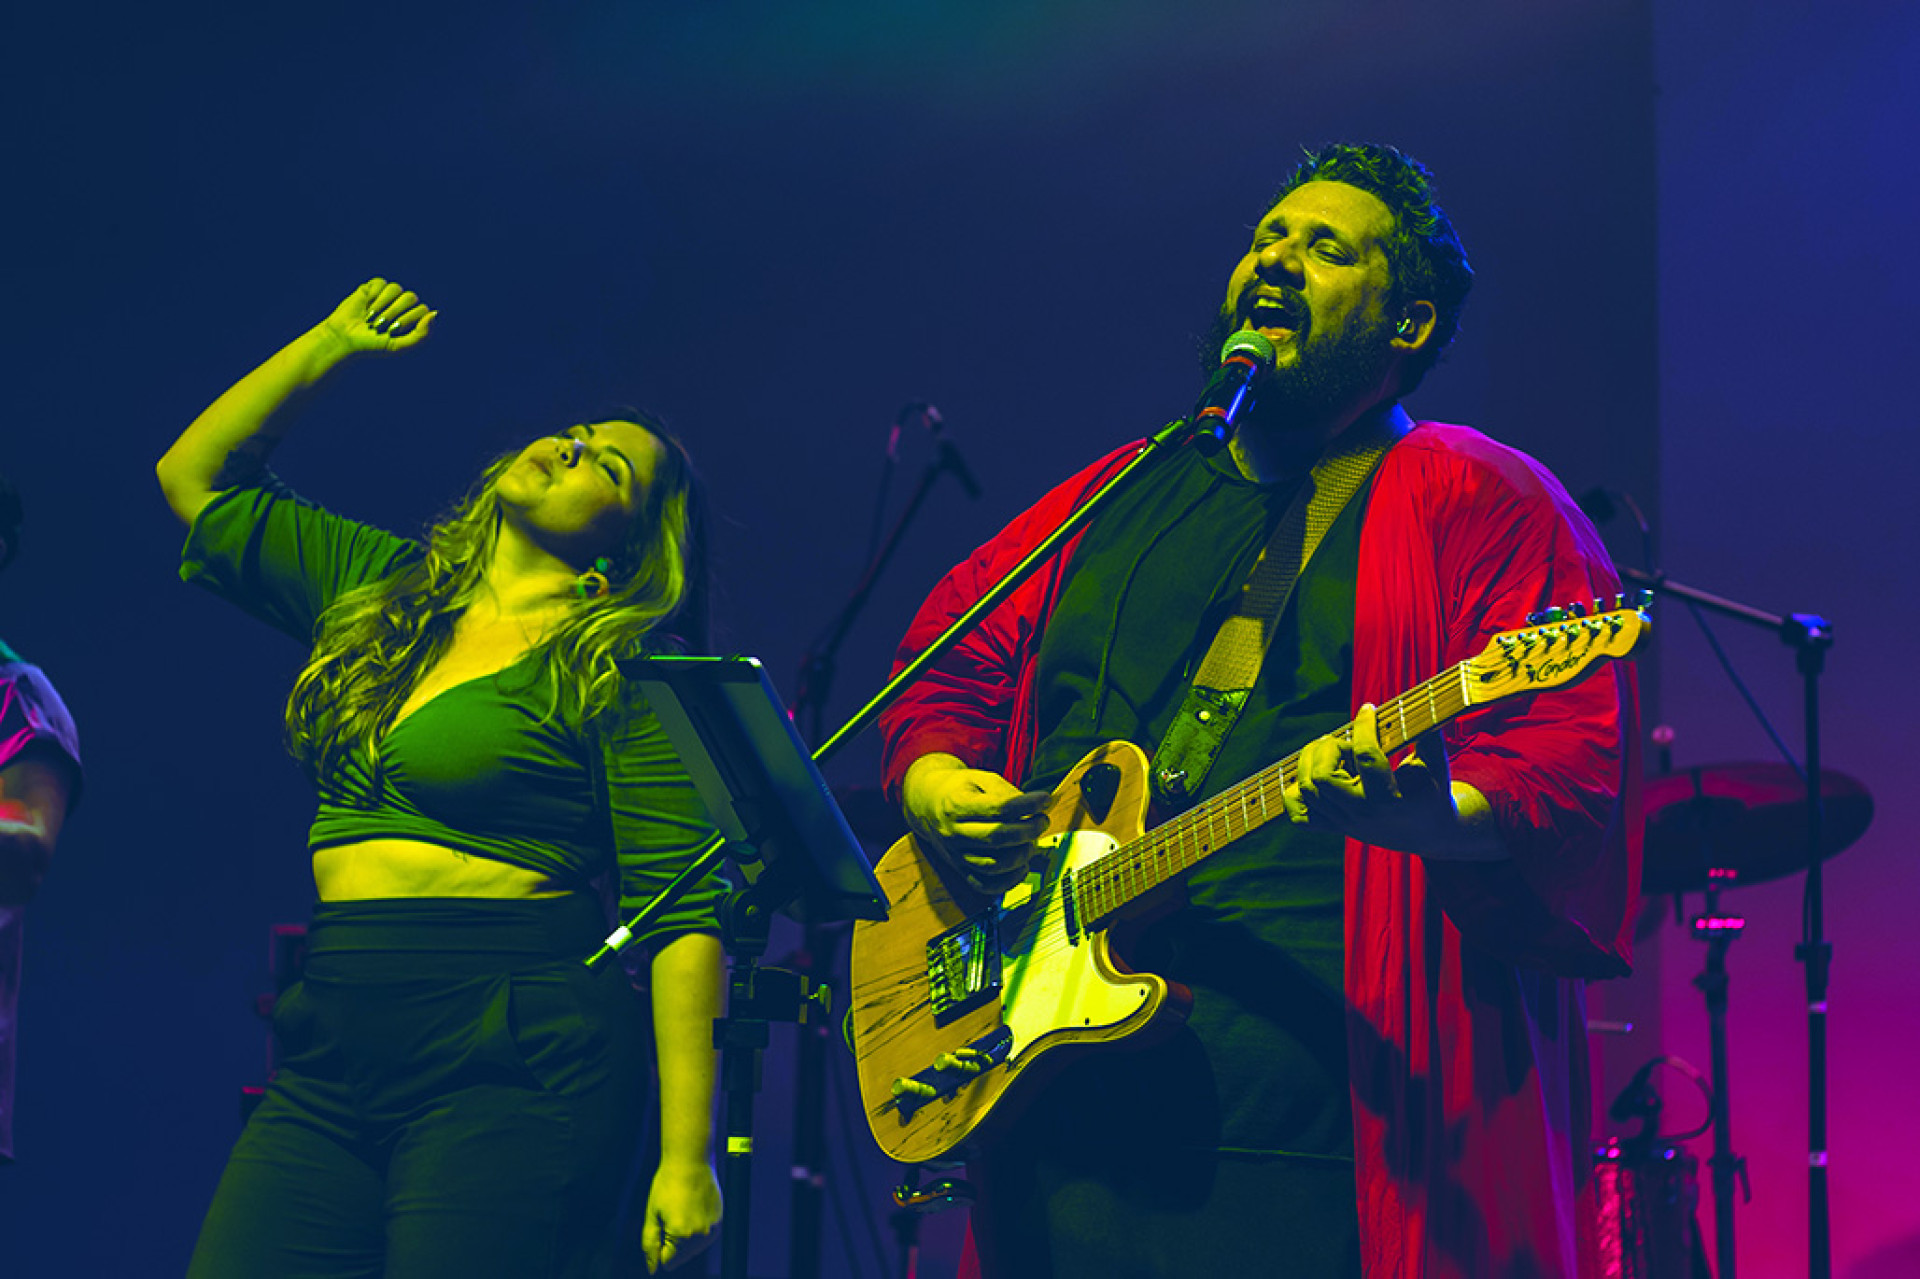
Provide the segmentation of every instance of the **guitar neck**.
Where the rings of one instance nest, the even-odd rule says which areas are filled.
[[[1295,780],[1301,752],[1296,751],[1197,807],[1156,828],[1078,873],[1076,894],[1083,917],[1097,927],[1124,907],[1273,819],[1285,818],[1282,791]],[[1452,666],[1377,708],[1379,743],[1389,756],[1420,736],[1456,717],[1473,704],[1469,682],[1472,660]],[[1350,721],[1333,735],[1341,741],[1351,741],[1353,725]]]

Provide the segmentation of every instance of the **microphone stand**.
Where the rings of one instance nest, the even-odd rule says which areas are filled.
[[[1151,459],[1189,438],[1208,438],[1224,445],[1239,417],[1254,404],[1254,388],[1259,377],[1271,371],[1275,356],[1271,342],[1251,330],[1235,333],[1222,348],[1220,368],[1209,381],[1190,417],[1174,421],[1143,441],[1133,458],[1075,511],[890,681],[814,753],[815,764],[823,763],[871,723],[911,683],[963,638],[1055,553]],[[951,444],[939,431],[939,416],[925,405],[939,445],[939,457],[971,491],[976,487]]]
[[[908,664],[814,752],[815,763],[823,763],[876,720],[901,692],[968,634],[1090,521],[1132,478],[1156,458],[1198,432],[1200,424],[1180,418],[1143,440],[1133,458],[1080,506]]]
[[[1181,418],[1143,440],[1133,458],[1075,510],[1064,521],[866,703],[813,753],[815,764],[821,764],[871,724],[907,687],[962,639],[1050,558],[1156,458],[1200,432],[1200,423]],[[916,1193],[911,1172],[907,1183],[893,1193],[900,1212],[894,1216],[908,1279],[917,1271],[919,1214],[931,1206],[970,1201],[970,1191],[963,1183],[950,1179],[939,1182],[935,1193]],[[891,538],[848,607],[861,602],[894,543]],[[895,533],[913,512],[931,479],[925,478]]]
[[[795,716],[808,715],[808,740],[819,740],[823,729],[822,717],[836,671],[838,651],[868,603],[872,593],[911,524],[940,476],[951,468],[943,452],[925,467],[912,495],[831,626],[824,642],[815,645],[803,658],[800,685],[792,702]]]
[[[826,1156],[824,1116],[829,1034],[824,1018],[801,1028],[796,1045],[793,1170],[790,1221],[789,1272],[793,1279],[816,1279],[820,1275]],[[799,685],[792,707],[796,722],[806,724],[806,740],[818,742],[824,730],[823,715],[837,668],[837,653],[863,611],[895,552],[940,476],[953,466],[945,449],[925,467],[913,492],[821,642],[803,658]],[[799,969],[815,985],[825,984],[837,963],[839,933],[809,918],[804,924]]]
[[[1806,761],[1802,771],[1807,795],[1806,811],[1808,860],[1803,902],[1803,932],[1794,957],[1804,966],[1808,1013],[1809,1087],[1809,1241],[1808,1273],[1811,1279],[1832,1279],[1827,1134],[1827,1015],[1832,946],[1824,937],[1823,842],[1824,805],[1822,795],[1819,681],[1833,637],[1832,626],[1815,614],[1775,615],[1683,585],[1662,575],[1623,568],[1624,579],[1733,618],[1773,630],[1796,654],[1796,666],[1802,677]],[[1727,1236],[1731,1234],[1732,1167],[1723,1167],[1717,1150],[1714,1165],[1717,1248],[1721,1262],[1720,1279],[1733,1279],[1731,1239],[1720,1234],[1720,1202],[1725,1195]]]

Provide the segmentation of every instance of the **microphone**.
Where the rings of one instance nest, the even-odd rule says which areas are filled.
[[[902,419],[910,413],[919,413],[933,440],[940,466],[954,475],[972,500],[980,500],[983,490],[954,443],[945,435],[943,418],[937,408],[929,403],[917,402],[907,406],[900,415]]]
[[[1663,1106],[1661,1095],[1651,1086],[1651,1077],[1654,1070],[1663,1063],[1664,1058],[1656,1057],[1643,1065],[1613,1101],[1608,1112],[1610,1118],[1617,1122],[1650,1121],[1658,1116]]]
[[[1241,330],[1230,336],[1221,350],[1221,365],[1204,388],[1189,419],[1198,434],[1210,435],[1217,442],[1226,443],[1238,421],[1253,404],[1255,383],[1273,368],[1276,354],[1271,342],[1255,331]]]

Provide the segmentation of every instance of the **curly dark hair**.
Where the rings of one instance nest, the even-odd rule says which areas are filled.
[[[1266,207],[1270,209],[1297,188],[1313,181],[1334,181],[1369,192],[1384,203],[1394,217],[1394,231],[1386,246],[1392,286],[1389,311],[1399,311],[1412,301],[1427,300],[1436,308],[1436,322],[1430,341],[1404,365],[1400,394],[1413,391],[1457,335],[1473,274],[1462,245],[1446,213],[1435,203],[1432,175],[1421,163],[1391,146],[1376,144],[1332,144],[1304,152],[1303,161],[1287,176]]]

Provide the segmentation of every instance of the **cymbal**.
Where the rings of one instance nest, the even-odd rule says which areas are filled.
[[[1761,882],[1801,871],[1807,866],[1806,788],[1790,766],[1783,763],[1734,763],[1692,767],[1648,781],[1642,793],[1646,820],[1643,892],[1650,895],[1702,890],[1707,886],[1709,867],[1730,872],[1716,881],[1722,888]],[[1873,799],[1860,781],[1833,770],[1822,770],[1822,861],[1851,846],[1869,827],[1874,813]]]

